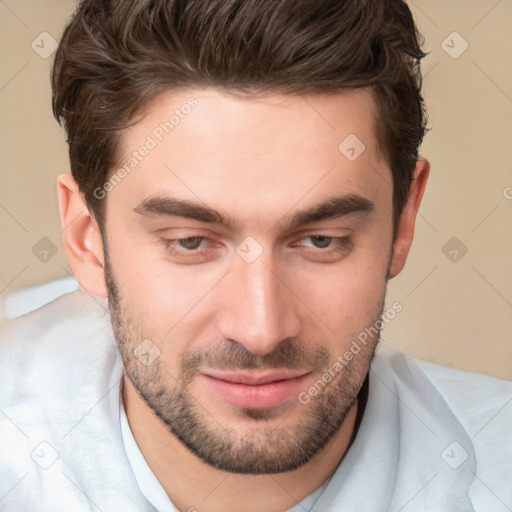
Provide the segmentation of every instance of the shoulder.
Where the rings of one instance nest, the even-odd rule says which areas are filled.
[[[475,464],[472,484],[467,491],[475,510],[502,510],[502,503],[512,504],[512,493],[509,482],[510,463],[512,459],[512,382],[503,380],[487,375],[455,369],[416,359],[403,353],[387,350],[381,351],[377,367],[392,377],[395,382],[401,382],[396,387],[398,391],[407,387],[416,387],[416,399],[426,404],[430,404],[429,408],[440,417],[444,415],[440,413],[446,404],[457,421],[465,432],[474,452]]]
[[[107,306],[81,290],[64,295],[36,310],[13,320],[3,322],[0,331],[0,373],[3,377],[3,383],[0,389],[0,407],[19,407],[26,404],[38,409],[51,410],[60,402],[63,408],[65,399],[73,400],[79,389],[81,394],[91,391],[103,374],[107,374],[112,370],[116,356],[116,349],[111,330]]]
[[[139,510],[146,504],[137,487],[124,451],[119,424],[119,385],[122,374],[122,365],[112,333],[107,305],[81,290],[63,296],[32,312],[10,321],[4,322],[0,330],[0,372],[2,379],[0,390],[0,439],[7,440],[2,446],[0,461],[0,496],[12,488],[1,502],[10,510],[90,510],[90,502],[96,503],[103,510]],[[2,493],[2,481],[7,489]]]
[[[109,320],[108,309],[106,301],[91,296],[82,290],[78,290],[61,296],[45,305],[33,311],[12,320],[3,321],[0,328],[0,362],[16,353],[21,361],[30,359],[34,353],[39,356],[43,356],[53,349],[63,350],[66,346],[71,350],[75,350],[80,347],[80,340],[87,338],[91,339],[109,328]],[[22,352],[29,349],[30,353]]]
[[[469,434],[474,434],[473,430],[478,427],[478,417],[488,417],[489,412],[496,412],[503,409],[505,417],[512,418],[512,382],[504,380],[491,376],[452,368],[417,359],[405,353],[385,347],[380,350],[376,359],[374,367],[396,379],[403,379],[405,374],[416,381],[427,379],[434,387],[454,413],[458,419],[463,421],[470,430]]]
[[[475,436],[495,415],[497,423],[512,423],[512,382],[504,380],[491,376],[452,368],[417,359],[409,355],[399,351],[384,347],[378,354],[374,367],[389,378],[410,385],[411,381],[426,391],[425,381],[432,385],[462,424],[470,437]]]
[[[509,426],[512,421],[512,382],[487,375],[455,369],[411,358],[417,364],[440,393],[462,423],[470,436],[475,437],[481,429],[485,427],[491,419],[495,418],[497,424],[506,422]]]

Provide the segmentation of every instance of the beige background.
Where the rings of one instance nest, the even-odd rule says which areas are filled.
[[[508,0],[417,0],[410,3],[430,54],[424,61],[424,93],[428,105],[431,131],[426,138],[421,153],[432,162],[431,177],[417,224],[415,241],[406,268],[400,276],[390,282],[387,305],[399,300],[404,309],[385,327],[386,342],[423,359],[463,369],[481,372],[512,380],[512,65],[512,2]],[[72,0],[2,0],[0,4],[1,63],[0,76],[0,160],[1,177],[0,200],[0,291],[4,295],[18,289],[68,275],[71,271],[63,253],[56,198],[55,177],[68,169],[65,135],[52,118],[50,103],[49,70],[51,58],[43,59],[32,49],[31,44],[44,31],[58,40],[65,21],[75,8]],[[45,264],[32,254],[32,247],[43,237],[48,237],[57,247],[58,253]],[[457,245],[444,247],[455,236]],[[461,243],[468,249],[462,258]],[[467,50],[455,59],[464,46],[468,44]]]

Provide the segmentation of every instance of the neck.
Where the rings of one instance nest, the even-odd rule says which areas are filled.
[[[339,431],[315,457],[299,469],[289,472],[264,475],[245,475],[230,473],[211,467],[203,462],[191,452],[175,437],[142,399],[130,380],[125,375],[123,389],[124,405],[132,433],[146,461],[176,508],[181,511],[220,512],[233,512],[241,510],[248,512],[259,512],[263,510],[271,512],[283,512],[291,508],[317,489],[336,469],[348,448],[354,429],[358,406],[357,401],[352,407]]]

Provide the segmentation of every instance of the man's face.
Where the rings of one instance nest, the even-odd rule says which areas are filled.
[[[138,150],[137,165],[108,192],[106,208],[107,276],[113,327],[128,376],[146,402],[189,449],[208,464],[227,471],[245,473],[269,473],[296,469],[308,461],[338,432],[366,376],[377,344],[376,335],[349,361],[342,358],[360,332],[375,325],[382,313],[392,247],[392,179],[390,169],[376,146],[374,101],[369,91],[361,90],[330,96],[270,96],[257,99],[235,99],[210,89],[175,92],[160,97],[150,105],[143,119],[123,134],[123,157],[119,167]],[[198,210],[183,208],[175,215],[176,199],[218,212],[233,225],[220,223],[220,216],[190,218],[184,215]],[[308,401],[297,399],[330,369],[330,383]],[[328,207],[316,211],[317,216],[296,215],[333,200],[330,204],[341,213],[333,216]],[[182,108],[192,96],[198,101],[192,108]],[[173,129],[161,127],[174,114]]]

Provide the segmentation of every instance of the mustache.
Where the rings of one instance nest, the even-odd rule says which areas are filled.
[[[319,345],[306,345],[284,339],[269,353],[262,355],[255,354],[249,351],[241,344],[237,342],[220,342],[185,354],[181,366],[181,372],[184,377],[190,377],[197,373],[201,368],[206,366],[212,368],[226,370],[282,369],[301,369],[306,368],[316,370],[325,366],[330,362],[331,358],[329,351],[324,347]]]

